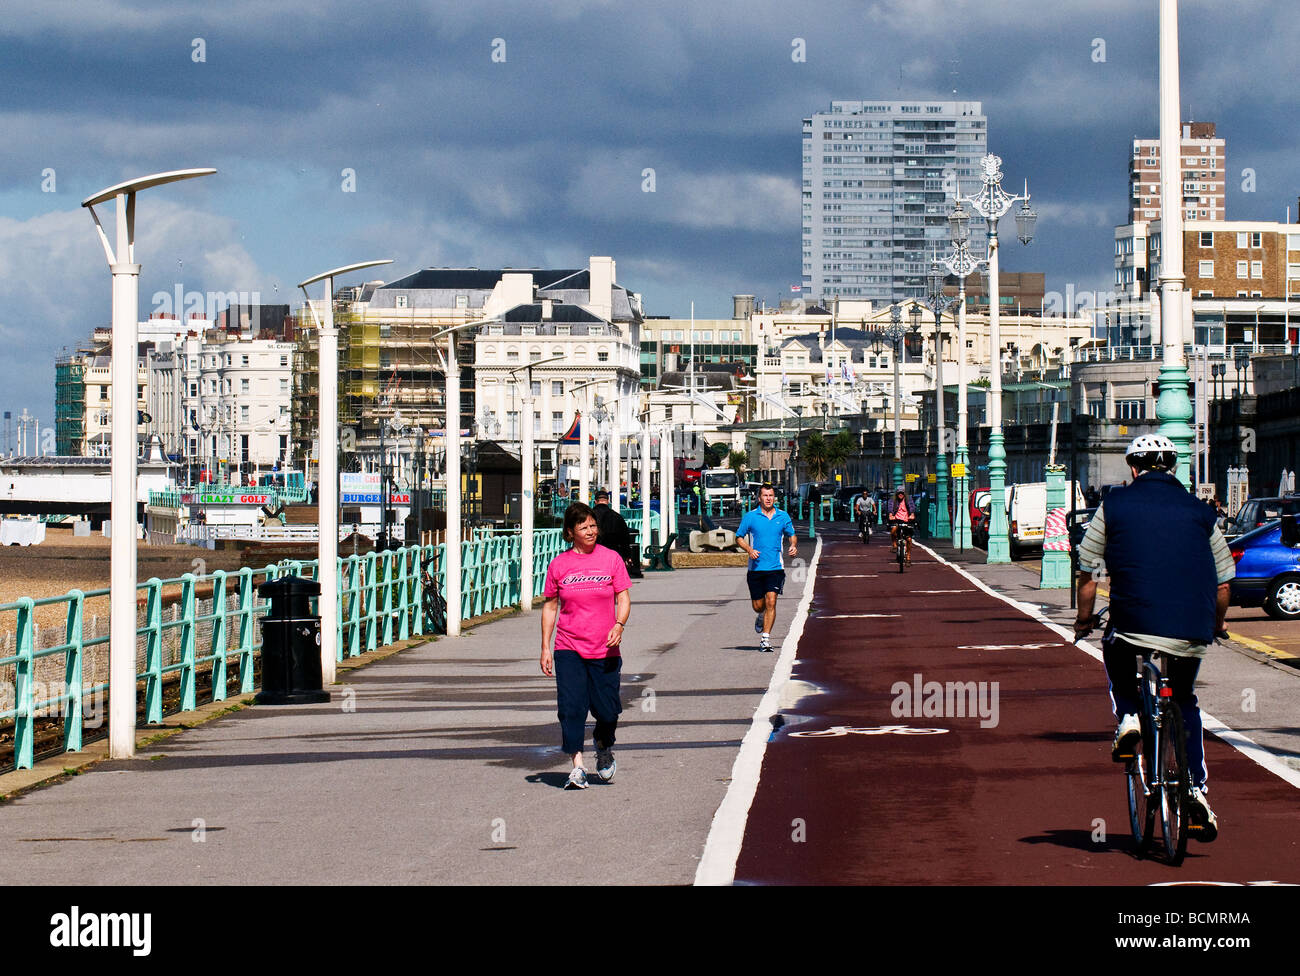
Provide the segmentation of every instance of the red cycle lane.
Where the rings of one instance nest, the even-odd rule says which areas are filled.
[[[781,711],[785,723],[768,743],[735,874],[738,883],[997,884],[1138,884],[1199,881],[1300,883],[1300,845],[1294,838],[1300,791],[1213,736],[1205,737],[1212,798],[1221,832],[1214,844],[1191,843],[1182,867],[1133,856],[1122,769],[1108,758],[1113,725],[1101,662],[918,548],[907,573],[899,574],[886,545],[862,546],[855,537],[833,532],[824,537],[809,616],[800,640],[792,678],[809,694]]]

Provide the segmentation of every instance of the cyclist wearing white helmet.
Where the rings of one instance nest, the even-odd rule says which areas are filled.
[[[1140,737],[1135,658],[1143,649],[1164,652],[1175,700],[1181,707],[1188,736],[1187,753],[1192,782],[1191,837],[1207,842],[1217,837],[1217,820],[1208,803],[1201,717],[1193,689],[1200,662],[1211,642],[1223,631],[1235,566],[1211,509],[1191,496],[1174,474],[1178,459],[1176,446],[1166,437],[1157,434],[1137,436],[1125,453],[1133,478],[1132,484],[1112,490],[1101,503],[1079,547],[1079,581],[1076,635],[1083,637],[1092,630],[1098,569],[1110,577],[1110,622],[1102,646],[1117,726],[1111,757],[1119,763],[1131,757]]]

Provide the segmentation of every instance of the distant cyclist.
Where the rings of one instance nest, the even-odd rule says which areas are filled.
[[[915,527],[916,518],[915,506],[908,499],[904,487],[900,486],[896,488],[894,497],[888,502],[887,515],[889,520],[891,543],[895,546],[904,545],[906,563],[911,564],[911,537],[902,529]]]
[[[870,493],[865,488],[855,500],[854,508],[860,533],[864,535],[865,540],[870,538],[870,526],[876,522],[876,504]]]
[[[1175,444],[1162,435],[1139,435],[1125,452],[1134,479],[1130,485],[1112,489],[1101,503],[1079,547],[1079,581],[1076,635],[1083,637],[1092,630],[1097,579],[1095,571],[1103,567],[1110,580],[1110,624],[1103,638],[1103,653],[1117,725],[1111,757],[1119,763],[1131,758],[1141,735],[1135,658],[1144,651],[1164,651],[1168,678],[1184,718],[1188,738],[1187,753],[1192,782],[1191,836],[1206,843],[1217,837],[1217,819],[1208,804],[1201,715],[1193,689],[1200,663],[1210,643],[1223,631],[1236,566],[1216,523],[1214,511],[1191,495],[1171,472],[1178,462]]]

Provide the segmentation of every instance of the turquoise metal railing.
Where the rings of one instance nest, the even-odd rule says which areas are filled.
[[[172,675],[178,675],[180,711],[196,708],[198,678],[211,673],[211,701],[225,700],[229,665],[234,658],[241,695],[254,691],[254,660],[261,648],[259,620],[269,607],[256,596],[259,585],[287,574],[318,580],[317,561],[287,561],[266,567],[167,580],[151,579],[136,588],[145,608],[137,632],[143,667],[136,676],[144,684],[145,724],[162,722],[164,689]],[[0,697],[0,723],[13,721],[15,768],[31,768],[34,758],[36,723],[46,712],[63,719],[63,751],[80,751],[88,703],[95,719],[106,716],[107,680],[86,684],[89,651],[107,652],[109,637],[87,629],[86,601],[111,595],[107,588],[34,600],[28,597],[0,606],[0,631],[7,630],[12,614],[14,653],[0,657],[0,680],[11,667],[14,679],[0,684],[13,692]],[[421,608],[423,563],[436,559],[435,584],[445,599],[445,544],[339,558],[338,661],[425,633]],[[484,536],[462,542],[462,619],[470,619],[520,602],[520,538],[517,532]],[[534,532],[533,597],[542,595],[548,562],[567,547],[558,528]],[[38,648],[37,608],[64,605],[62,642]],[[38,664],[62,656],[63,668]]]

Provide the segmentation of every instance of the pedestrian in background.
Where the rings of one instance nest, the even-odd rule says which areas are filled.
[[[598,543],[618,553],[623,560],[630,576],[639,578],[643,575],[638,554],[631,540],[631,533],[626,521],[610,504],[610,493],[602,488],[596,495],[596,504],[593,509],[598,525]]]
[[[540,666],[544,674],[557,680],[557,715],[561,725],[562,747],[573,763],[566,788],[586,789],[588,781],[583,759],[586,719],[589,712],[596,720],[593,738],[599,779],[610,783],[617,768],[612,750],[621,702],[621,642],[630,611],[630,581],[621,555],[597,543],[599,528],[593,509],[578,501],[566,509],[562,536],[573,545],[550,562],[545,579]]]

